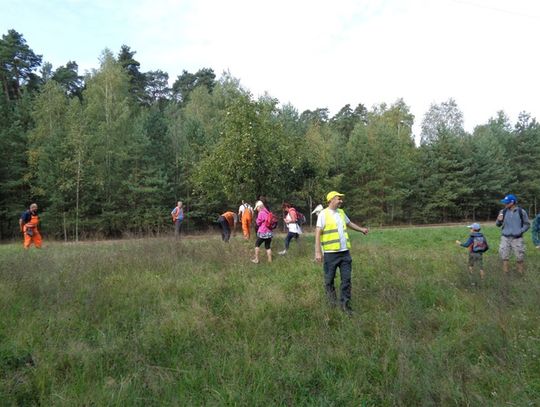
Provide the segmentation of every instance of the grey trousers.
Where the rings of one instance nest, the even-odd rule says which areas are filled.
[[[177,238],[181,237],[180,236],[182,221],[177,219],[175,222],[175,237]]]

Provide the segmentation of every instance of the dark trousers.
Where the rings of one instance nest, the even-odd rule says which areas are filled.
[[[285,242],[285,249],[288,250],[289,248],[290,243],[293,238],[294,238],[297,240],[298,240],[299,234],[297,233],[293,233],[289,231],[286,237]]]
[[[324,278],[326,294],[330,303],[334,305],[337,304],[336,290],[335,289],[334,281],[338,267],[340,270],[340,275],[341,283],[340,288],[341,292],[340,301],[343,306],[351,301],[351,286],[352,264],[352,259],[349,251],[324,253]]]
[[[218,219],[218,223],[220,224],[221,228],[222,240],[226,242],[228,242],[230,238],[231,234],[231,232],[229,224],[226,219],[222,216],[221,215]]]

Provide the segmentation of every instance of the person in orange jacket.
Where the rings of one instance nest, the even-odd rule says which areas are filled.
[[[37,203],[32,203],[29,208],[21,216],[19,220],[20,229],[23,234],[24,238],[24,248],[28,249],[33,242],[36,248],[41,248],[42,244],[42,238],[40,234],[38,226],[39,224],[39,217],[37,213],[38,207]]]
[[[242,203],[239,208],[238,216],[241,221],[242,228],[243,234],[245,240],[249,240],[250,236],[250,230],[253,218],[253,209],[250,204],[242,200]]]
[[[222,231],[222,239],[224,242],[228,242],[230,238],[231,234],[231,230],[235,229],[238,219],[237,214],[231,211],[227,211],[220,215],[218,219],[218,223],[220,224]]]

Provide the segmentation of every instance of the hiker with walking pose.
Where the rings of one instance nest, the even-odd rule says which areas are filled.
[[[489,249],[485,236],[480,232],[481,228],[478,223],[474,223],[468,226],[471,232],[469,238],[463,244],[460,240],[456,240],[456,244],[469,249],[469,258],[468,260],[469,272],[472,276],[474,270],[474,266],[478,265],[480,269],[480,276],[483,280],[485,275],[483,265],[483,253]]]
[[[277,218],[260,199],[255,206],[255,210],[258,213],[256,221],[257,228],[257,238],[255,245],[254,257],[251,261],[257,265],[259,262],[259,258],[260,246],[264,243],[266,251],[268,263],[272,263],[272,255],[271,244],[273,236],[273,231],[277,225]]]
[[[496,226],[501,228],[501,239],[499,249],[499,254],[503,263],[503,272],[509,273],[509,258],[512,253],[515,255],[517,263],[517,271],[522,275],[524,271],[524,265],[525,245],[523,235],[530,227],[530,222],[527,214],[525,210],[517,205],[517,196],[510,194],[500,201],[506,206],[499,214],[496,221]]]
[[[171,212],[172,220],[175,228],[174,235],[175,233],[175,238],[180,238],[181,226],[184,219],[184,210],[182,201],[178,201],[176,206]]]
[[[282,203],[282,209],[285,214],[284,221],[288,229],[287,235],[285,239],[285,249],[279,252],[280,255],[285,255],[288,251],[291,240],[294,239],[298,242],[299,235],[302,234],[302,229],[300,223],[301,223],[300,218],[302,215],[291,204],[287,203]]]
[[[38,205],[36,203],[32,203],[29,208],[21,216],[19,220],[20,230],[24,237],[23,247],[27,250],[33,242],[36,248],[41,248],[42,244],[42,238],[38,227],[39,223],[39,217],[37,213],[38,209]]]
[[[238,217],[240,220],[242,227],[243,235],[245,240],[249,240],[251,233],[250,229],[253,217],[253,209],[250,204],[242,200],[238,212]]]
[[[344,194],[334,191],[327,193],[327,197],[328,206],[319,213],[316,226],[315,239],[315,259],[318,263],[324,261],[324,278],[325,288],[328,300],[331,306],[337,306],[337,298],[334,283],[337,268],[340,268],[341,284],[341,293],[340,300],[342,310],[348,314],[352,314],[351,299],[351,291],[352,259],[350,253],[351,246],[347,230],[349,228],[360,232],[367,236],[369,229],[358,225],[352,222],[341,208]]]

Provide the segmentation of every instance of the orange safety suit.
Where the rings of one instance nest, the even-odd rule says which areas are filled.
[[[42,238],[40,234],[38,226],[39,224],[39,216],[30,212],[31,218],[29,222],[22,224],[22,232],[24,236],[24,248],[28,249],[33,242],[36,248],[41,248],[42,244]]]
[[[244,204],[244,209],[242,213],[241,220],[243,235],[245,239],[249,239],[250,237],[250,228],[252,223],[253,215],[252,208],[249,206],[245,206]]]

